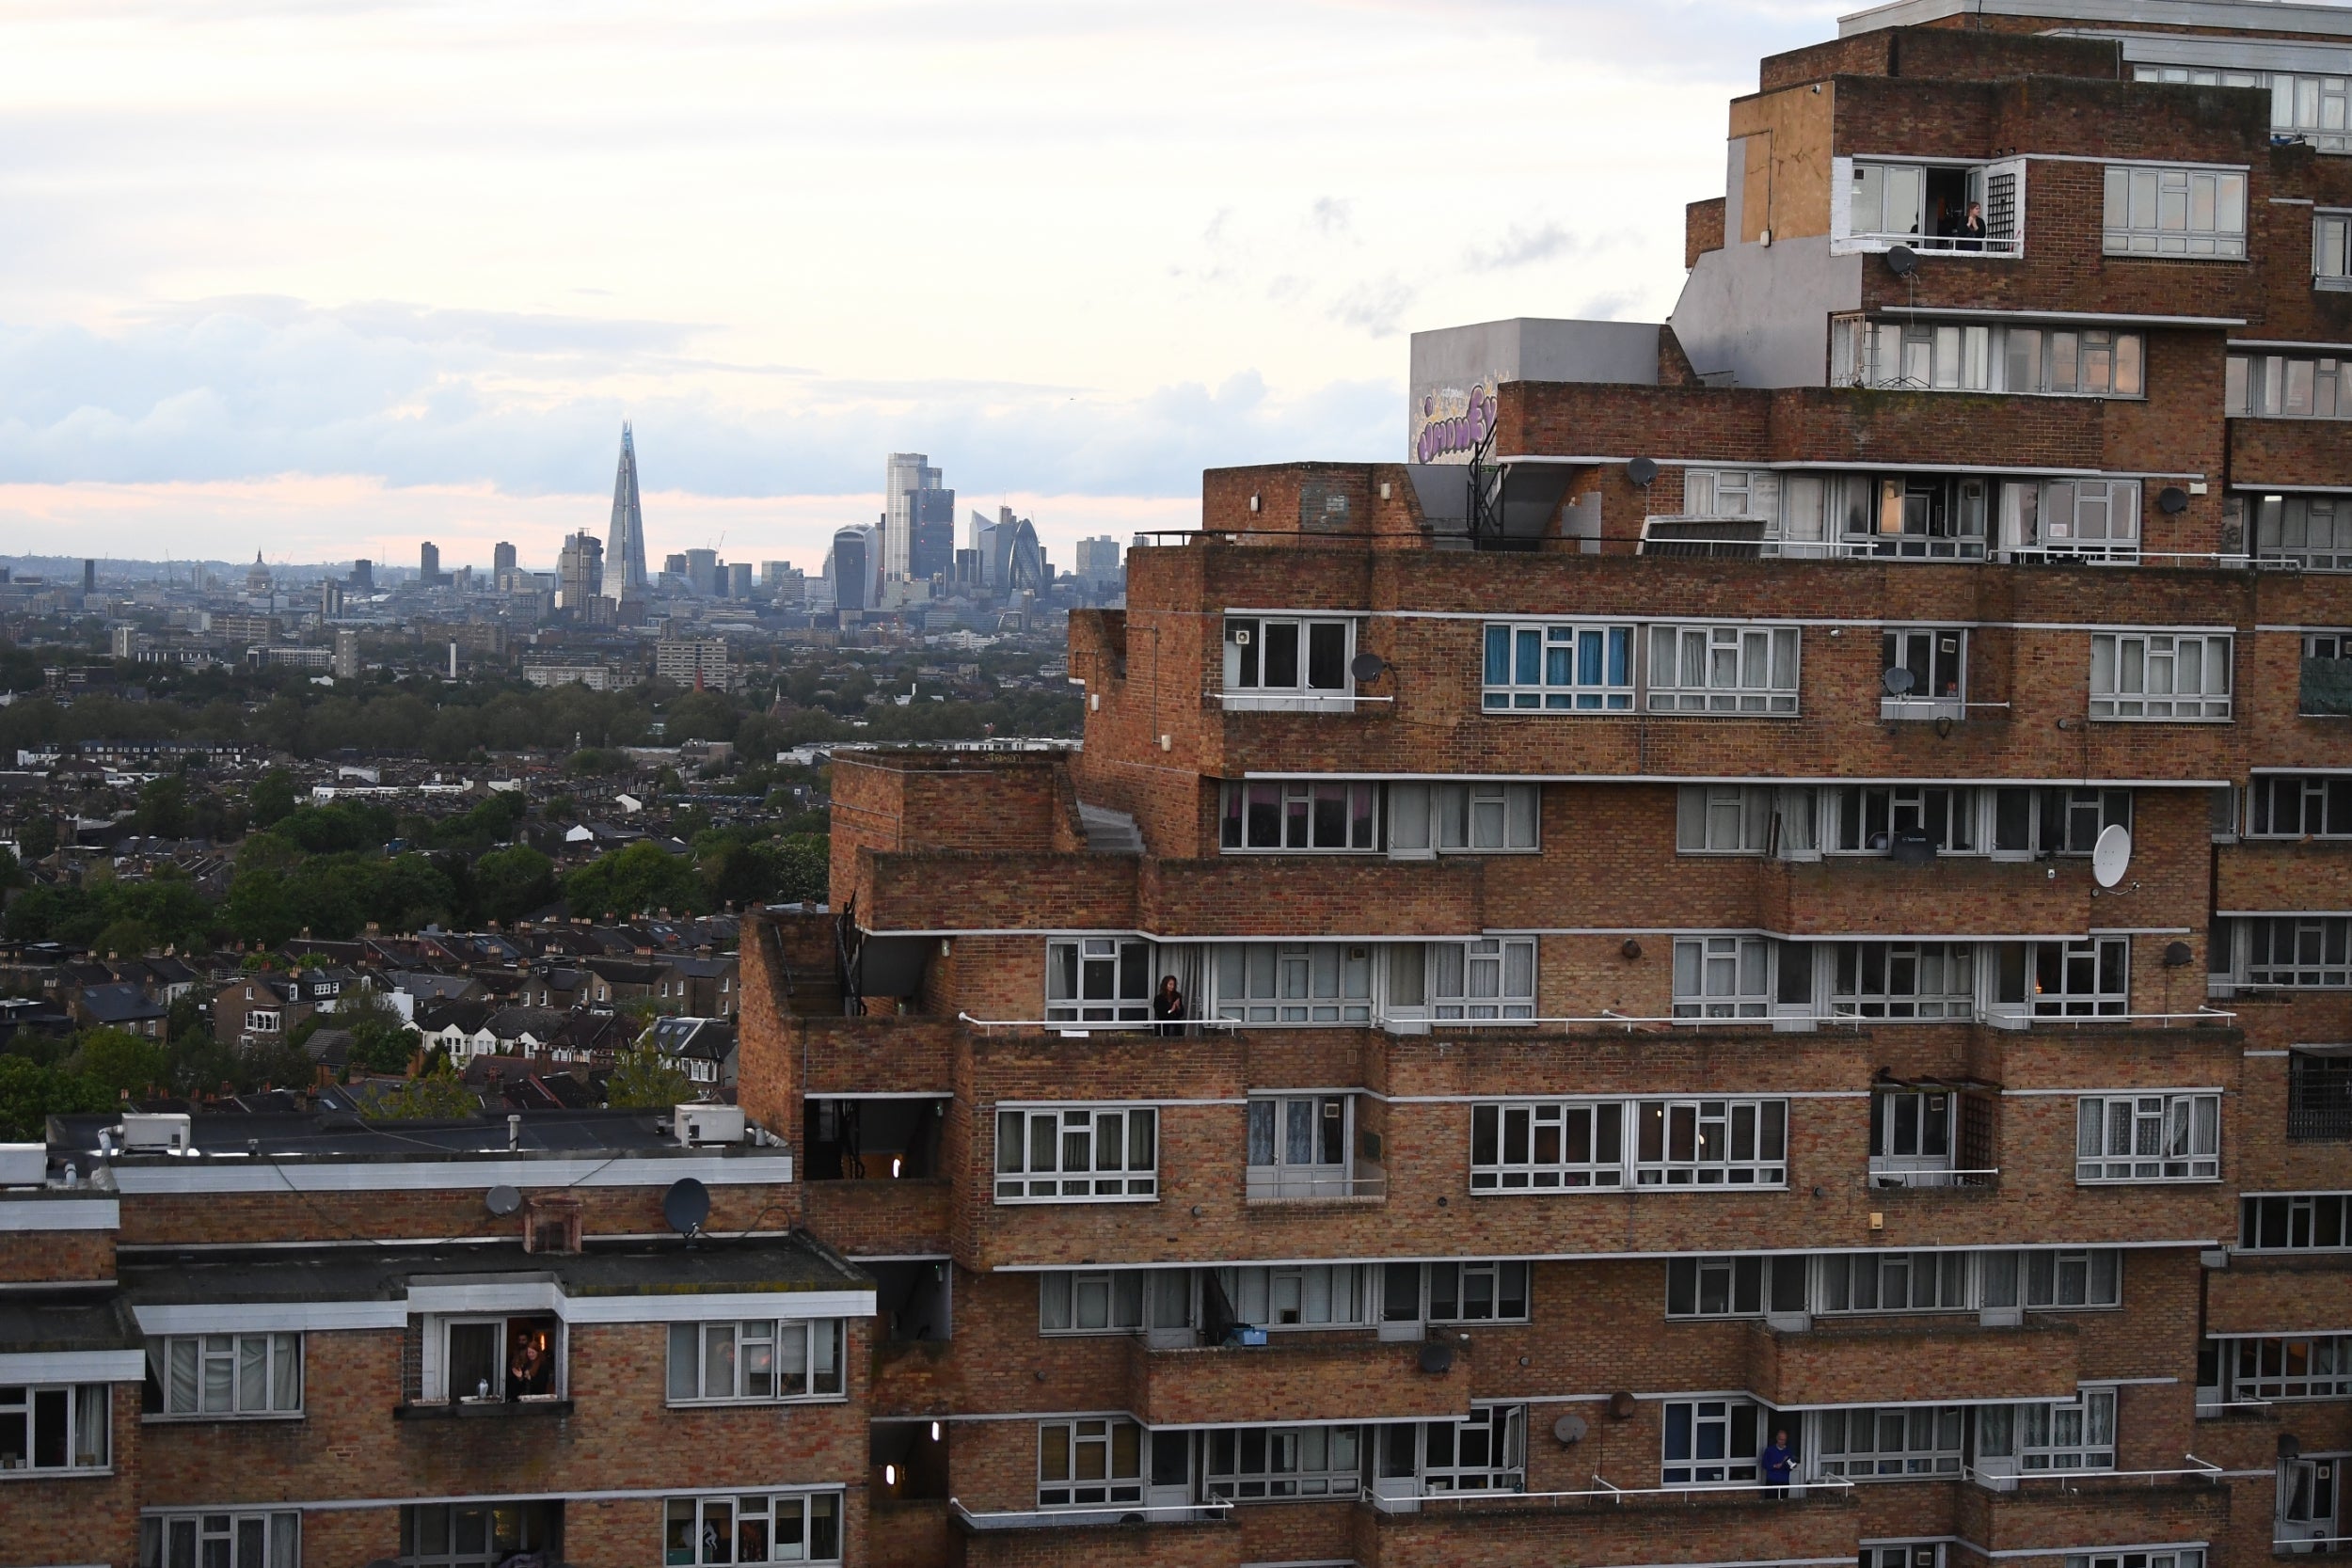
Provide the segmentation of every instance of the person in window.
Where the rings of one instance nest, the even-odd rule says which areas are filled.
[[[1771,1445],[1761,1452],[1759,1462],[1766,1483],[1775,1497],[1787,1497],[1797,1458],[1790,1445],[1788,1431],[1775,1430]]]
[[[1979,251],[1983,250],[1987,230],[1980,201],[1972,200],[1968,203],[1966,214],[1958,230],[1962,249]]]
[[[1183,1022],[1185,1016],[1184,1002],[1176,977],[1171,974],[1164,977],[1152,1002],[1152,1015],[1156,1022],[1155,1033],[1162,1036],[1182,1036]]]
[[[541,1337],[535,1334],[526,1334],[518,1339],[508,1370],[506,1397],[510,1402],[545,1392],[547,1359]]]

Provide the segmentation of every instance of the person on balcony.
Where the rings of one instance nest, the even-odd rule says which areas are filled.
[[[1783,1498],[1788,1497],[1797,1457],[1790,1445],[1788,1431],[1775,1430],[1771,1445],[1761,1452],[1759,1461],[1766,1483],[1774,1497]]]
[[[1958,230],[1961,249],[1980,252],[1984,249],[1987,232],[1981,201],[1970,200],[1965,216]]]
[[[1165,975],[1152,1001],[1152,1016],[1155,1021],[1155,1033],[1162,1036],[1182,1036],[1185,1011],[1184,1001],[1175,975]]]

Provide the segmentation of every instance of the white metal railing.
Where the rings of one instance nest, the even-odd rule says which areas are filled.
[[[1768,1482],[1742,1482],[1647,1487],[1619,1487],[1595,1473],[1592,1488],[1544,1492],[1507,1490],[1425,1493],[1407,1497],[1373,1499],[1376,1507],[1427,1511],[1444,1503],[1490,1505],[1499,1502],[1563,1508],[1580,1503],[1623,1505],[1629,1500],[1655,1498],[1695,1502],[1705,1499],[1743,1499],[1762,1493],[1782,1500],[1804,1500],[1809,1493],[1845,1497],[1853,1493],[1856,1483],[1842,1477],[1793,1481],[1784,1487]]]
[[[1223,1500],[1178,1505],[1087,1505],[1023,1510],[972,1511],[952,1496],[947,1504],[959,1518],[975,1530],[1096,1527],[1114,1524],[1215,1523],[1226,1519],[1233,1504]]]
[[[1082,1038],[1095,1033],[1121,1033],[1157,1035],[1164,1029],[1179,1036],[1192,1029],[1233,1029],[1243,1026],[1238,1021],[1216,1019],[1188,1019],[1168,1021],[1081,1019],[1011,1020],[980,1019],[960,1010],[956,1021],[967,1027],[985,1032],[1000,1031],[1050,1032]],[[1326,1023],[1318,1027],[1363,1027],[1360,1022],[1354,1024]]]
[[[1218,690],[1203,693],[1228,711],[1325,712],[1348,712],[1362,705],[1393,704],[1395,697],[1322,691],[1279,692]]]
[[[2138,1481],[2151,1488],[2167,1481],[2191,1478],[2211,1482],[2221,1480],[2227,1472],[2220,1467],[2185,1453],[2189,1467],[2135,1470],[2075,1468],[1989,1472],[1973,1465],[1963,1466],[1962,1478],[1984,1490],[2002,1492],[2018,1490],[2027,1484],[2057,1482],[2063,1491],[2068,1483],[2089,1481],[2102,1483]]]
[[[1162,1022],[1149,1020],[983,1019],[959,1011],[956,1022],[981,1032],[1016,1031],[1086,1037],[1094,1034],[1185,1035],[1197,1030],[1373,1029],[1411,1034],[1496,1029],[1529,1030],[1586,1028],[1622,1030],[1732,1027],[1804,1032],[1823,1026],[1858,1028],[1873,1024],[1975,1024],[2019,1031],[2058,1024],[2075,1026],[2107,1024],[2203,1025],[2235,1019],[2236,1012],[2202,1005],[2191,1012],[2106,1012],[2076,1014],[1980,1008],[1942,1019],[1893,1019],[1874,1017],[1834,1005],[1829,1013],[1728,1016],[1629,1015],[1606,1008],[1597,1015],[1472,1019],[1383,1016],[1367,1019],[1308,1021],[1247,1021],[1220,1017]]]
[[[1845,235],[1846,241],[1875,254],[1901,245],[1923,256],[1963,256],[1998,259],[2017,259],[2023,256],[2024,242],[2022,234],[2004,237],[1988,236],[1981,238],[1953,235],[1931,235],[1914,232],[1901,233],[1860,232]]]
[[[2352,1545],[2352,1536],[2331,1535],[2326,1536],[2273,1538],[2274,1552],[2296,1552],[2333,1551]]]
[[[1764,519],[1660,515],[1645,518],[1639,553],[1664,556],[1688,555],[1790,560],[1908,561],[1973,563],[2071,563],[2122,565],[2165,562],[2183,564],[2208,563],[2219,569],[2306,570],[2300,562],[2240,551],[2162,551],[2146,549],[2137,541],[2088,541],[2066,544],[2005,546],[1982,536],[1870,534],[1803,540],[1785,537],[1767,525],[1761,533],[1751,531]],[[1655,532],[1650,525],[1722,524],[1728,531],[1722,534]],[[1738,531],[1744,523],[1751,531]]]

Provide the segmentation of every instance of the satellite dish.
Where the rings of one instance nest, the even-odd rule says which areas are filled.
[[[1356,683],[1361,685],[1375,681],[1388,672],[1389,664],[1377,654],[1367,651],[1357,654],[1350,663],[1350,673]]]
[[[1608,1399],[1609,1413],[1617,1419],[1629,1418],[1635,1412],[1638,1402],[1634,1395],[1629,1391],[1613,1392]]]
[[[1589,1429],[1585,1419],[1572,1413],[1561,1417],[1554,1424],[1553,1431],[1556,1439],[1565,1446],[1571,1446],[1579,1442],[1586,1435]]]
[[[697,1234],[709,1213],[711,1205],[708,1190],[699,1180],[689,1177],[675,1181],[666,1192],[662,1206],[665,1218],[675,1231],[691,1238]]]
[[[1908,277],[1915,270],[1918,261],[1917,253],[1911,247],[1905,245],[1897,245],[1886,252],[1884,259],[1888,270],[1899,277]]]
[[[2129,867],[2132,850],[2130,832],[2120,824],[2110,824],[2102,831],[2094,846],[2092,860],[2094,879],[2102,888],[2113,888],[2120,883]]]
[[[1454,1346],[1449,1342],[1438,1338],[1422,1342],[1419,1352],[1419,1366],[1423,1372],[1440,1375],[1450,1370],[1454,1359]]]
[[[1888,694],[1898,697],[1908,695],[1913,689],[1915,683],[1914,673],[1904,666],[1894,666],[1886,669],[1883,674],[1883,687]]]
[[[2186,509],[2189,498],[2186,491],[2176,485],[2167,485],[2159,493],[2157,501],[2160,511],[2168,515],[2178,515]]]
[[[488,1211],[494,1216],[504,1217],[516,1212],[521,1204],[521,1195],[516,1187],[502,1184],[492,1187],[485,1196],[485,1204]]]
[[[2164,967],[2170,968],[2185,967],[2192,962],[2195,954],[2186,942],[2175,941],[2169,943],[2165,949],[2162,959]]]
[[[1655,461],[1645,457],[1631,459],[1626,466],[1628,476],[1635,484],[1645,486],[1650,484],[1657,477],[1660,467]]]

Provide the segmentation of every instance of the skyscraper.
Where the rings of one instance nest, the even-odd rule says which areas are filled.
[[[430,541],[421,544],[420,552],[419,583],[424,587],[438,586],[444,579],[440,569],[439,553],[437,545]]]
[[[836,532],[831,556],[835,608],[842,610],[863,610],[867,602],[868,573],[866,542],[864,531],[854,528],[844,528]]]
[[[926,453],[890,453],[886,462],[884,509],[879,578],[887,580],[921,579],[952,565],[954,492],[942,484],[942,470],[929,466]]]
[[[625,421],[615,483],[610,532],[603,555],[611,562],[613,597],[641,596],[647,583],[642,510],[631,427]]]
[[[500,591],[507,590],[516,570],[517,553],[515,546],[508,542],[499,542],[494,546],[493,586]]]
[[[560,608],[577,612],[584,610],[589,601],[602,594],[604,573],[603,547],[591,532],[583,531],[566,538],[559,559],[559,581]]]

